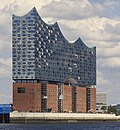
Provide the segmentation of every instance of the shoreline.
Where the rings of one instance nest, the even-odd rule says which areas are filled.
[[[99,114],[95,113],[97,114],[89,113],[37,113],[21,112],[13,112],[11,113],[10,114],[10,123],[26,123],[24,124],[29,123],[54,123],[52,124],[57,123],[72,123],[89,122],[99,122],[103,121],[103,122],[105,121],[110,122],[114,121],[112,122],[119,122],[120,120],[120,116],[116,116],[115,114]]]

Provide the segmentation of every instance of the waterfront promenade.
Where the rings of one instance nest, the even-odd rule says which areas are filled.
[[[10,114],[10,122],[13,123],[32,123],[37,122],[35,123],[40,122],[69,122],[67,123],[72,122],[77,122],[75,123],[82,121],[116,121],[120,120],[120,116],[116,116],[115,114],[102,114],[86,113],[37,113],[21,112],[13,112],[11,113]]]

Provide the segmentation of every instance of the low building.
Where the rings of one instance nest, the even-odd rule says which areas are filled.
[[[9,104],[0,104],[0,123],[9,123],[10,121],[10,117],[11,105]]]
[[[102,109],[103,105],[105,107],[107,107],[107,96],[106,92],[97,92],[96,95],[96,112],[104,113],[105,111],[103,107]]]

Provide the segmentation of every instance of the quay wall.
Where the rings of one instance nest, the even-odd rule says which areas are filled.
[[[14,112],[10,113],[10,122],[13,123],[29,123],[50,122],[50,123],[53,122],[53,123],[58,122],[76,122],[76,123],[80,121],[116,121],[120,119],[120,117],[115,115],[116,114],[101,114],[85,113],[37,113],[17,112]]]

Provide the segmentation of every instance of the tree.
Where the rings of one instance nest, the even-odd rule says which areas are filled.
[[[107,111],[107,107],[106,106],[102,106],[101,109],[105,114]]]
[[[108,109],[108,113],[112,113],[118,115],[117,109],[115,107],[111,106],[109,106]]]
[[[108,108],[106,106],[102,106],[101,109],[101,110],[105,110],[104,111]]]

